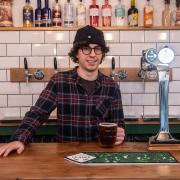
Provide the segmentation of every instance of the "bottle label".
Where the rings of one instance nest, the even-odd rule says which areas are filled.
[[[102,16],[106,17],[107,16],[111,16],[111,9],[109,8],[106,8],[102,9]]]
[[[60,9],[56,8],[57,9],[53,9],[52,14],[52,19],[53,25],[61,25],[61,20],[62,22],[61,17],[61,13]]]
[[[86,25],[86,9],[83,5],[82,8],[80,5],[79,9],[78,7],[76,13],[77,11],[76,16],[77,14],[77,20],[76,21],[78,26],[82,26]]]
[[[44,13],[43,16],[42,20],[43,24],[51,24],[51,18],[50,18],[48,13]]]
[[[33,10],[23,10],[23,21],[28,21],[33,22]]]
[[[134,14],[130,14],[128,17],[128,25],[131,26],[138,26],[138,13],[132,13]]]
[[[35,26],[41,26],[42,22],[41,10],[40,13],[35,14]]]
[[[86,25],[86,16],[82,14],[79,14],[77,17],[77,25],[80,26]]]
[[[64,26],[73,26],[74,24],[74,22],[72,21],[64,21]]]
[[[99,9],[97,8],[90,8],[90,16],[99,16]]]
[[[73,10],[73,6],[70,4],[71,5],[67,4],[66,5],[64,9],[64,25],[67,26],[72,26],[74,23]]]
[[[146,6],[144,9],[144,26],[152,26],[153,24],[153,8],[150,6]]]
[[[125,17],[125,10],[122,8],[117,8],[119,9],[115,9],[115,16],[118,17]]]
[[[116,26],[124,26],[125,24],[125,17],[116,17]]]

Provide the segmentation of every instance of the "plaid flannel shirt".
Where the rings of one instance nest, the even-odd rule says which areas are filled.
[[[99,72],[94,91],[92,91],[89,95],[79,82],[80,77],[79,77],[77,72],[77,68],[73,68],[75,69],[69,71],[56,73],[50,80],[45,88],[40,95],[35,105],[31,107],[30,111],[27,112],[22,122],[15,132],[15,134],[11,137],[11,141],[17,140],[22,142],[26,144],[29,142],[36,131],[48,118],[51,112],[57,107],[57,131],[56,136],[58,142],[70,142],[81,141],[85,142],[96,141],[98,140],[98,122],[113,122],[118,123],[118,127],[125,127],[124,120],[121,98],[121,94],[118,85],[110,78],[106,76]]]

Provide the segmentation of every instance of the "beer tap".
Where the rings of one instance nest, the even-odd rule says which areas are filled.
[[[58,58],[54,57],[54,72],[57,73],[58,72],[57,67],[57,59]]]
[[[122,80],[126,78],[128,76],[128,72],[127,74],[126,70],[124,70],[124,69],[120,71],[117,73],[115,71],[115,59],[116,58],[112,57],[112,70],[110,76],[113,80],[117,77]]]
[[[173,62],[174,56],[174,52],[168,46],[164,46],[158,53],[156,49],[151,48],[144,51],[143,52],[141,66],[141,70],[144,71],[145,75],[148,79],[155,78],[159,79],[159,92],[160,112],[160,129],[157,135],[151,137],[149,143],[150,144],[163,144],[180,143],[180,141],[173,138],[169,131],[168,110],[169,112],[168,103],[169,83],[169,63]],[[156,76],[150,74],[148,76],[147,72],[151,72],[151,71],[156,73]]]
[[[112,70],[110,76],[113,80],[114,80],[117,75],[118,77],[118,75],[115,71],[115,59],[116,58],[112,57],[111,66],[112,64]]]
[[[119,79],[123,80],[123,79],[127,78],[128,74],[126,70],[124,69],[122,70],[118,73]]]
[[[152,64],[152,62],[154,62],[157,58],[157,53],[156,49],[150,48],[151,49],[144,50],[142,51],[141,64],[141,68],[138,74],[138,75],[143,81],[144,83],[146,79],[151,80],[157,79],[158,78],[158,74],[156,65]]]
[[[34,74],[34,78],[38,80],[42,80],[45,76],[45,74],[42,70],[38,69]]]
[[[30,78],[34,75],[30,73],[29,73],[27,60],[25,56],[24,61],[25,74],[26,84],[27,85],[28,85]]]

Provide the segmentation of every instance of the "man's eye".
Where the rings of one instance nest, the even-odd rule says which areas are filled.
[[[88,47],[83,47],[83,50],[85,50],[89,51],[91,49]]]
[[[94,48],[98,51],[102,51],[102,49],[103,48],[99,47]]]

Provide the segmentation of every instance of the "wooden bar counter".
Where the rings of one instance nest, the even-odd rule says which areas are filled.
[[[71,179],[80,180],[103,180],[107,179],[116,180],[118,179],[123,180],[133,180],[131,179],[140,180],[180,180],[180,164],[170,165],[161,164],[149,165],[141,165],[143,164],[135,165],[81,165],[65,160],[64,156],[81,152],[85,151],[94,152],[120,152],[125,151],[134,152],[147,151],[147,143],[139,143],[135,142],[133,143],[124,143],[123,145],[112,148],[101,148],[98,143],[62,143],[39,143],[29,144],[21,155],[17,155],[16,153],[11,153],[7,158],[0,157],[0,180],[11,179],[41,179],[43,180],[48,179],[73,180]],[[172,155],[180,162],[180,151],[171,151]]]

